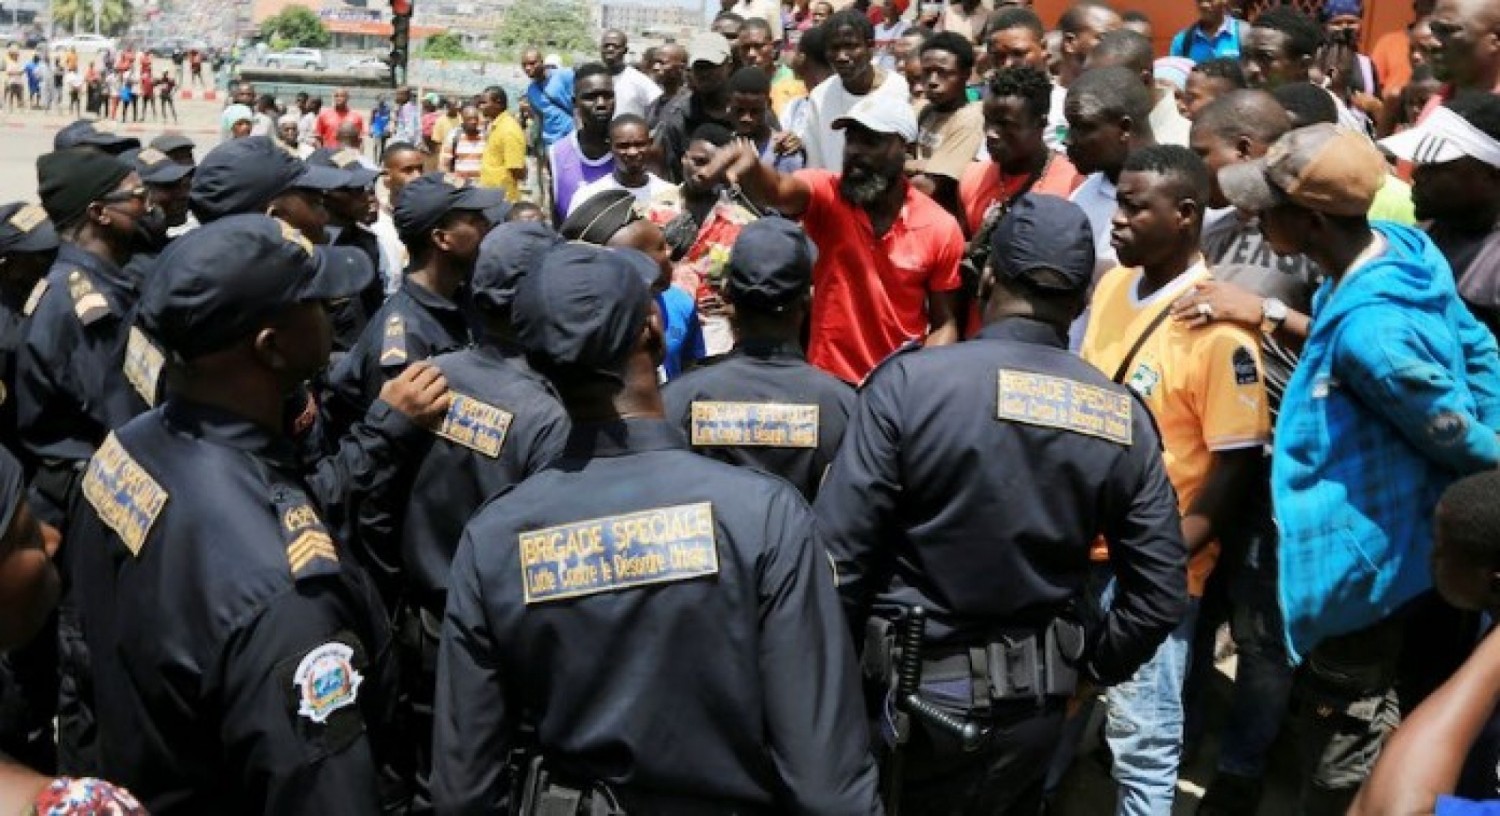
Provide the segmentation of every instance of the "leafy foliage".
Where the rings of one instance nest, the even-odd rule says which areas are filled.
[[[590,14],[587,6],[579,0],[535,0],[531,2],[518,2],[511,6],[495,38],[496,45],[507,50],[532,47],[561,52],[589,51],[595,47]]]
[[[280,47],[326,47],[331,41],[331,36],[322,20],[309,7],[292,4],[276,15],[266,19],[261,26],[262,37]]]

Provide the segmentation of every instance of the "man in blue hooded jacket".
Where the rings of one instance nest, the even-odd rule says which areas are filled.
[[[1303,666],[1298,679],[1306,774],[1299,813],[1344,813],[1399,716],[1395,690],[1406,624],[1403,607],[1433,585],[1428,565],[1433,511],[1444,488],[1463,475],[1494,468],[1500,460],[1500,358],[1493,335],[1473,318],[1458,297],[1450,267],[1428,237],[1413,229],[1364,217],[1387,172],[1384,160],[1367,138],[1329,125],[1315,125],[1286,134],[1259,160],[1222,169],[1219,186],[1233,205],[1259,214],[1262,233],[1277,254],[1307,254],[1329,276],[1314,297],[1310,335],[1284,397],[1276,429],[1271,488],[1280,532],[1280,598],[1290,655]]]

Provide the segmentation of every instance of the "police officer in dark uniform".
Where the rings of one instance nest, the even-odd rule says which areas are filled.
[[[529,368],[511,327],[510,312],[517,285],[561,239],[546,225],[522,222],[499,225],[485,238],[470,286],[475,311],[484,328],[475,347],[435,357],[431,362],[442,371],[454,393],[449,413],[403,494],[409,497],[401,521],[400,557],[404,592],[397,637],[403,653],[403,712],[411,732],[409,740],[418,787],[415,811],[431,806],[424,792],[431,768],[432,710],[438,644],[452,561],[465,525],[482,503],[550,463],[562,450],[569,428],[567,416],[547,382]]]
[[[189,215],[189,198],[194,167],[177,162],[161,151],[154,148],[147,148],[137,151],[127,152],[137,173],[150,192],[151,202],[164,213],[164,223],[157,252],[164,248],[167,237],[166,230],[185,225]]]
[[[329,398],[325,407],[331,429],[336,433],[361,414],[383,382],[412,362],[468,346],[471,340],[465,288],[478,256],[480,243],[493,225],[503,219],[504,196],[497,190],[476,187],[451,174],[429,173],[407,184],[396,202],[393,215],[396,226],[411,255],[411,264],[398,288],[374,316],[348,354],[336,363],[329,375]]]
[[[39,292],[40,283],[55,261],[61,243],[44,210],[36,204],[11,203],[0,207],[0,443],[15,456],[30,459],[19,440],[16,421],[16,398],[17,354],[22,341],[25,319],[37,304],[32,295]]]
[[[794,222],[772,216],[748,224],[736,239],[729,260],[723,296],[732,306],[738,341],[734,352],[718,361],[696,369],[669,383],[662,393],[669,421],[683,429],[696,451],[728,463],[755,467],[787,479],[811,501],[842,440],[855,397],[852,388],[806,363],[799,336],[810,307],[811,273],[817,249]]]
[[[45,279],[18,356],[17,398],[19,432],[24,444],[40,461],[34,486],[49,507],[43,518],[59,524],[79,467],[90,457],[107,432],[145,410],[155,394],[155,369],[149,365],[125,366],[140,337],[132,335],[129,318],[135,302],[138,282],[123,268],[161,219],[137,173],[116,157],[88,149],[74,148],[45,155],[37,160],[41,203],[63,238],[56,261]]]
[[[367,282],[368,267],[311,244],[290,227],[260,215],[222,218],[172,243],[140,296],[139,323],[168,357],[172,387],[164,404],[111,433],[87,466],[75,508],[77,598],[97,679],[100,769],[106,777],[127,784],[154,814],[373,814],[382,807],[376,767],[394,693],[388,620],[369,580],[336,537],[337,514],[323,498],[389,475],[352,443],[307,474],[282,428],[283,396],[326,364],[331,341],[326,302],[350,295]],[[425,433],[406,416],[432,424],[447,411],[443,378],[428,366],[423,379],[393,387],[367,417],[367,432],[391,439]]]
[[[901,814],[1038,814],[1043,781],[1077,678],[1106,685],[1128,678],[1168,635],[1186,607],[1185,557],[1174,493],[1165,476],[1157,433],[1147,411],[1128,392],[1067,350],[1068,327],[1084,306],[1094,261],[1089,223],[1079,207],[1057,198],[1030,194],[1020,199],[992,235],[992,260],[980,290],[989,289],[984,327],[976,339],[955,346],[898,354],[884,362],[864,383],[848,433],[816,501],[816,512],[839,574],[840,592],[852,626],[866,633],[863,659],[883,702],[893,662],[912,655],[891,655],[892,624],[917,605],[929,614],[921,666],[921,692],[937,705],[984,728],[977,750],[964,751],[954,733],[916,718],[898,762]],[[1099,630],[1082,633],[1069,609],[1083,593],[1091,543],[1103,534],[1122,590]]]
[[[380,245],[376,236],[365,227],[365,221],[372,216],[377,206],[373,187],[380,174],[376,170],[365,167],[357,150],[321,148],[309,155],[306,161],[311,166],[327,167],[344,172],[347,178],[344,186],[325,194],[325,205],[329,214],[328,241],[329,245],[355,247],[366,254],[376,270],[382,269]],[[357,341],[374,313],[379,310],[385,298],[385,282],[377,276],[376,280],[356,297],[340,304],[333,315],[335,331],[335,351],[347,351]]]
[[[627,251],[568,244],[551,250],[540,269],[522,279],[513,307],[517,335],[534,365],[555,385],[574,424],[561,458],[481,509],[466,529],[454,562],[439,659],[433,785],[438,813],[494,813],[507,793],[521,796],[521,784],[500,771],[524,728],[535,735],[532,754],[544,758],[522,812],[584,812],[647,814],[862,814],[879,812],[875,771],[857,701],[857,670],[837,605],[832,576],[811,515],[798,493],[782,480],[696,456],[664,418],[655,374],[664,346],[648,283]]]
[[[285,221],[297,229],[314,244],[327,244],[328,213],[324,204],[324,195],[347,184],[348,175],[332,168],[309,166],[267,137],[250,137],[222,142],[206,154],[195,170],[189,196],[189,208],[200,223],[206,224],[229,215],[253,213],[267,214]]]

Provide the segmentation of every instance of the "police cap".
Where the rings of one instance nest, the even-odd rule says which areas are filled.
[[[544,367],[568,367],[618,377],[621,367],[644,327],[653,300],[648,286],[626,253],[578,243],[559,245],[547,254],[539,269],[521,279],[512,308],[512,317],[519,340],[527,349],[534,362]]]
[[[736,305],[767,311],[778,311],[806,294],[811,286],[812,269],[817,259],[816,247],[797,224],[780,217],[765,217],[746,225],[735,240],[728,263],[725,285],[725,296]]]
[[[169,132],[161,135],[151,141],[149,146],[169,155],[175,152],[186,149],[190,151],[196,148],[196,144],[187,135],[177,132]]]
[[[1040,194],[1028,194],[1018,198],[996,227],[991,237],[991,257],[997,278],[1005,282],[1023,284],[1037,290],[1056,293],[1084,293],[1092,281],[1095,259],[1093,235],[1086,215],[1076,204],[1055,196]]]
[[[160,257],[156,272],[146,278],[138,305],[141,326],[167,350],[189,359],[229,347],[255,332],[268,320],[299,303],[340,299],[356,295],[373,281],[374,272],[367,255],[355,248],[315,247],[290,225],[265,215],[251,214],[220,218],[173,241]]]
[[[403,240],[416,240],[435,227],[452,211],[481,211],[492,224],[503,222],[510,209],[503,193],[499,189],[475,187],[466,179],[450,173],[433,172],[424,175],[406,184],[398,197],[393,210],[393,220]]]
[[[128,158],[137,173],[145,183],[160,186],[168,186],[175,185],[194,171],[195,167],[177,162],[164,152],[152,147],[132,151],[122,154],[122,158]]]
[[[364,189],[372,185],[379,177],[379,172],[363,165],[358,151],[351,148],[336,149],[324,147],[316,150],[307,157],[306,162],[312,166],[332,168],[347,173],[345,188]]]
[[[46,213],[38,204],[12,203],[0,206],[0,256],[15,253],[37,253],[55,251],[59,246],[59,238]]]
[[[210,151],[198,166],[190,195],[190,208],[199,221],[206,223],[229,215],[264,212],[275,198],[293,189],[324,191],[339,189],[348,181],[344,173],[325,167],[311,167],[266,137],[256,136],[223,142]]]
[[[112,155],[117,155],[127,150],[141,147],[138,139],[121,135],[114,130],[114,123],[108,120],[92,120],[80,119],[60,129],[54,136],[54,150],[64,150],[77,147],[87,147],[96,149]]]
[[[546,254],[562,240],[549,226],[535,222],[507,222],[496,226],[481,243],[475,268],[469,283],[470,292],[475,303],[483,308],[502,309],[509,307],[515,298],[517,286],[523,277],[536,271]]]

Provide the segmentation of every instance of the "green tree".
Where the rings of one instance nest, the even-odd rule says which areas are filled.
[[[517,2],[510,7],[495,38],[496,45],[504,49],[519,49],[533,46],[551,51],[570,52],[594,50],[595,45],[588,7],[580,0],[535,0],[535,2]]]
[[[111,36],[125,32],[133,22],[133,6],[130,0],[101,0],[97,29],[95,25],[93,0],[52,0],[52,18],[55,24],[74,33],[97,31],[102,34]]]
[[[289,47],[325,47],[331,42],[331,36],[321,19],[309,7],[298,5],[290,5],[278,14],[266,19],[262,24],[261,29],[262,36],[267,40],[284,42]]]
[[[460,59],[468,54],[460,36],[451,32],[439,32],[426,39],[422,45],[423,56],[433,59]]]

